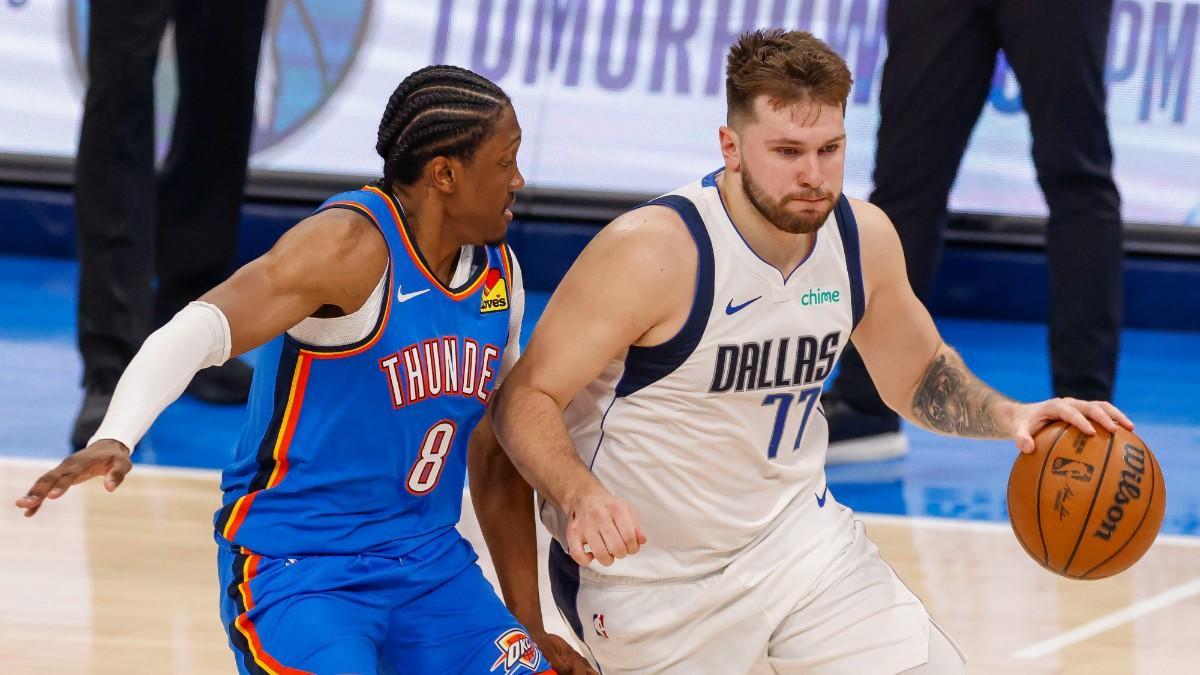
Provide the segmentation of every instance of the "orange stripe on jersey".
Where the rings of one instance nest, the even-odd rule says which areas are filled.
[[[420,272],[433,284],[435,288],[454,300],[461,300],[471,295],[481,286],[486,275],[486,268],[469,287],[458,292],[454,292],[446,288],[426,266],[409,237],[402,216],[389,196],[374,186],[365,186],[365,190],[373,192],[380,196],[388,206],[396,223],[397,229],[411,259]]]
[[[259,555],[252,554],[247,556],[243,566],[243,581],[237,589],[242,599],[244,611],[236,617],[234,624],[239,633],[246,639],[250,649],[250,655],[259,666],[273,675],[302,675],[308,672],[284,666],[264,649],[261,640],[253,623],[248,616],[249,611],[254,607],[253,599],[249,586],[251,581],[257,574],[258,565],[261,559]]]
[[[389,278],[384,298],[384,309],[382,319],[373,333],[365,342],[356,347],[338,351],[314,351],[301,348],[301,353],[316,359],[331,359],[348,357],[364,352],[376,344],[381,337],[387,324],[390,314],[392,290],[394,286],[394,271],[393,266],[389,264],[388,271]],[[337,201],[326,205],[326,209],[341,206],[347,207],[355,212],[368,217],[375,226],[382,232],[382,227],[374,216],[365,206],[357,202],[345,201]]]
[[[222,536],[230,541],[244,521],[247,512],[258,491],[241,496],[236,502],[233,510],[222,532]]]
[[[514,292],[512,285],[513,283],[512,270],[510,266],[510,252],[506,244],[500,244],[500,257],[506,281],[508,285],[508,291],[510,294]]]
[[[374,223],[378,229],[382,229],[373,213],[361,203],[350,201],[339,200],[339,201],[328,203],[320,210],[323,211],[335,207],[346,207],[355,212],[366,217]]]
[[[456,295],[456,299],[460,299],[471,295],[477,291],[483,284],[486,278],[489,267],[484,268],[471,285]]]
[[[391,302],[394,272],[389,272],[389,280],[383,303],[383,316],[373,334],[362,344],[354,348],[340,351],[318,352],[301,349],[301,354],[314,359],[332,359],[349,357],[363,352],[374,346],[384,333],[390,316],[390,309],[393,303]]]
[[[238,587],[238,591],[242,599],[243,609],[247,612],[254,607],[254,603],[251,591],[249,586],[250,582],[257,574],[258,565],[262,556],[255,554],[248,554],[243,565],[242,583]]]
[[[288,468],[287,456],[291,441],[302,407],[312,357],[304,352],[298,356],[292,378],[282,423],[273,448],[272,457],[274,465],[265,489],[269,489],[278,485],[286,475]],[[231,542],[244,521],[259,490],[242,496],[238,499],[222,533],[224,538]]]
[[[303,403],[303,399],[312,358],[302,353],[298,358],[287,403],[284,414],[284,422],[274,448],[273,455],[275,462],[275,468],[272,473],[265,489],[269,489],[279,484],[287,473],[288,467],[287,455]]]

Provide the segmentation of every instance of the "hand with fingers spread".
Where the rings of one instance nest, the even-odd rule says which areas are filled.
[[[599,675],[586,659],[570,646],[566,640],[552,633],[531,631],[531,637],[541,650],[543,654],[558,675]]]
[[[37,513],[46,499],[59,499],[70,487],[95,477],[104,476],[106,489],[110,492],[116,490],[132,467],[129,448],[117,441],[106,439],[96,442],[69,457],[37,480],[25,496],[16,501],[16,506],[25,510],[25,517],[31,517]]]
[[[1023,404],[1012,403],[1007,427],[1019,450],[1024,453],[1032,453],[1035,449],[1033,435],[1044,426],[1055,421],[1062,420],[1090,435],[1096,433],[1096,424],[1110,432],[1116,432],[1120,426],[1133,431],[1134,425],[1125,414],[1110,403],[1102,401],[1085,401],[1072,398],[1056,398],[1037,403]]]
[[[613,495],[597,482],[568,505],[568,524],[565,531],[569,554],[580,566],[588,566],[593,559],[607,567],[616,560],[637,553],[647,540],[639,525],[636,512],[626,501]]]

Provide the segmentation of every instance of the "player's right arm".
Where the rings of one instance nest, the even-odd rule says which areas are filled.
[[[895,227],[881,209],[866,202],[851,200],[859,226],[867,310],[852,337],[883,400],[895,411],[914,423],[936,433],[978,438],[1013,439],[1023,453],[1035,450],[1033,435],[1045,424],[1062,419],[1088,434],[1095,434],[1095,423],[1114,433],[1119,425],[1132,429],[1132,421],[1108,402],[1058,398],[1036,403],[1020,403],[1004,397],[971,372],[956,351],[944,342],[928,312],[914,294],[907,279],[902,248]]]
[[[45,499],[58,499],[73,485],[104,475],[106,489],[115,491],[131,468],[130,451],[161,411],[181,394],[197,371],[262,345],[318,311],[332,316],[355,311],[367,300],[386,268],[388,256],[386,243],[374,225],[363,216],[345,209],[329,209],[309,217],[288,231],[269,252],[238,270],[234,275],[187,307],[147,339],[120,379],[104,421],[93,442],[38,479],[25,496],[15,501],[28,517],[37,513]]]
[[[605,366],[632,346],[665,343],[682,325],[690,309],[697,264],[694,243],[678,216],[665,207],[652,206],[626,213],[603,229],[583,251],[553,295],[527,347],[494,401],[493,424],[503,447],[525,479],[567,517],[566,551],[582,566],[594,559],[605,565],[637,551],[646,542],[633,509],[625,501],[609,493],[577,455],[561,413],[579,391],[598,376]]]

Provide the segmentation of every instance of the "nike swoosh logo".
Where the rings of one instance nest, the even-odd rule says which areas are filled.
[[[400,304],[421,295],[427,293],[430,289],[427,288],[407,294],[403,293],[402,288],[398,287],[396,299]]]
[[[725,310],[727,315],[732,315],[734,314],[760,299],[762,296],[757,297],[735,306],[732,303],[731,299]]]
[[[827,484],[822,494],[818,496],[814,493],[817,503],[820,508],[823,508],[827,499],[828,493],[828,487]]]

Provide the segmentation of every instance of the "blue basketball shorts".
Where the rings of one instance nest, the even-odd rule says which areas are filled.
[[[331,555],[279,558],[258,555],[218,538],[218,569],[221,592],[221,616],[241,674],[324,673],[482,674],[517,675],[553,672],[540,651],[498,597],[480,569],[470,545],[453,529],[400,558],[374,555]]]

